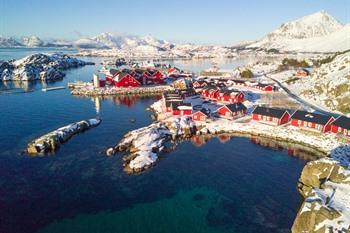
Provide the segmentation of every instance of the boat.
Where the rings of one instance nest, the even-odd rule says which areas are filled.
[[[41,90],[45,92],[48,91],[58,90],[65,89],[65,87],[63,86],[58,86],[58,87],[44,88]]]

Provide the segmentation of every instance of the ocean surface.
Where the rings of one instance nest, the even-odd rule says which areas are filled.
[[[240,233],[261,232],[289,232],[301,202],[296,186],[301,170],[309,157],[307,152],[297,153],[294,148],[277,144],[267,140],[224,136],[208,140],[197,138],[179,143],[175,151],[162,157],[156,165],[147,171],[136,175],[128,175],[123,172],[122,154],[111,157],[105,156],[104,150],[118,142],[128,131],[150,124],[152,121],[146,108],[158,98],[120,97],[102,99],[71,96],[68,89],[48,92],[41,92],[42,87],[66,86],[67,82],[78,80],[91,80],[92,74],[98,70],[102,59],[96,58],[81,58],[96,62],[96,65],[69,70],[63,80],[47,83],[38,81],[33,83],[4,83],[0,85],[0,233],[7,233],[62,232],[87,233],[100,233],[177,232],[181,233],[230,232]],[[39,136],[64,125],[100,115],[102,121],[101,125],[75,136],[61,147],[55,154],[33,157],[22,153],[28,142]],[[34,49],[0,49],[0,60],[16,59],[38,51]],[[197,72],[212,65],[212,61],[205,60],[196,62],[173,62],[179,66]],[[220,68],[233,68],[248,61],[245,60],[221,60],[216,62]],[[38,52],[54,52],[42,49]],[[17,90],[29,91],[24,94]]]

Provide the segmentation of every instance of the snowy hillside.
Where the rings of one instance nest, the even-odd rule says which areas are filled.
[[[316,13],[306,16],[294,21],[282,24],[278,29],[268,34],[261,40],[255,43],[250,44],[247,48],[260,48],[269,49],[274,48],[283,51],[312,52],[331,52],[344,51],[350,48],[350,43],[348,42],[350,38],[350,29],[349,25],[343,25],[340,23],[330,15],[324,11],[321,11]]]
[[[331,62],[322,65],[318,68],[316,68],[310,77],[302,78],[298,81],[290,85],[290,87],[295,93],[299,94],[303,97],[317,104],[328,107],[329,109],[341,112],[346,114],[350,114],[350,52],[339,55]]]

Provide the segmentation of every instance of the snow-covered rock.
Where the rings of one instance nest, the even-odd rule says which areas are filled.
[[[57,53],[50,55],[42,54],[38,53],[24,57],[24,58],[13,61],[4,62],[0,63],[0,81],[6,81],[10,80],[19,81],[44,80],[51,80],[63,78],[66,75],[61,71],[71,68],[75,68],[81,66],[94,64],[90,62],[85,62],[76,58],[71,57],[67,55]]]
[[[27,149],[28,154],[37,154],[42,153],[53,152],[63,143],[70,139],[74,135],[82,132],[88,129],[96,126],[100,124],[101,120],[100,119],[92,118],[93,119],[85,120],[81,121],[67,125],[42,136],[34,140],[28,144]]]
[[[158,160],[159,156],[166,148],[165,143],[172,139],[189,137],[193,135],[195,131],[195,127],[191,117],[176,117],[171,121],[154,123],[146,127],[134,130],[126,134],[118,144],[112,148],[108,148],[106,152],[109,156],[121,151],[126,151],[130,153],[124,156],[125,165],[125,172],[131,173],[140,172],[150,167]]]
[[[349,232],[350,226],[350,171],[348,167],[332,158],[322,158],[322,159],[310,162],[303,169],[298,185],[299,191],[305,199],[297,215],[292,228],[292,232],[318,232],[322,233],[331,232]],[[343,156],[347,156],[345,151],[342,147]]]

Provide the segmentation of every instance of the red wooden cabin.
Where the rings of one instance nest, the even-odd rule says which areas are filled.
[[[220,90],[216,89],[209,89],[209,94],[208,98],[212,100],[217,100],[219,96]]]
[[[123,88],[130,87],[137,87],[141,86],[141,83],[136,79],[134,77],[127,73],[120,73],[114,80],[114,86],[119,87],[125,87]]]
[[[165,79],[164,75],[158,70],[157,70],[153,73],[152,78],[154,83],[159,84],[164,83],[164,79]]]
[[[232,118],[245,115],[247,110],[247,108],[241,103],[235,103],[233,104],[223,105],[223,106],[217,109],[217,113],[218,113],[220,117],[227,118]]]
[[[324,115],[316,113],[312,113],[304,111],[298,110],[291,116],[291,125],[298,127],[314,129],[322,132],[326,132],[331,130],[331,126],[334,120],[333,116]]]
[[[333,133],[337,133],[342,134],[346,136],[350,136],[350,118],[345,116],[339,116],[339,117],[335,119],[331,126],[331,130]]]
[[[277,125],[285,124],[289,121],[290,115],[287,110],[283,109],[270,108],[257,106],[253,111],[252,114],[252,119],[258,121],[262,121],[271,123]]]
[[[258,84],[254,86],[256,88],[260,90],[267,91],[272,91],[274,90],[274,86],[270,84],[268,84],[258,83]]]
[[[182,103],[177,107],[180,111],[180,115],[192,115],[193,111],[193,109],[191,103]]]
[[[195,112],[192,116],[192,120],[195,121],[206,121],[209,117],[210,116],[209,112],[205,109],[201,109],[200,111]]]
[[[234,103],[243,102],[244,100],[244,93],[239,91],[221,91],[218,95],[218,100],[229,103]]]

